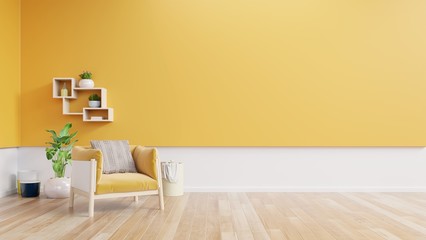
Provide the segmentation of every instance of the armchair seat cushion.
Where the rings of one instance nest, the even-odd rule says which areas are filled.
[[[113,174],[106,174],[102,176],[102,177],[96,186],[96,194],[118,193],[123,192],[134,192],[150,190],[158,190],[158,182],[150,177],[144,174],[138,173],[115,173]]]

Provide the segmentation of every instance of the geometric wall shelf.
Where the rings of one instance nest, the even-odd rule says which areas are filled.
[[[83,108],[83,121],[90,122],[112,122],[113,120],[113,109],[111,108]]]
[[[92,88],[79,88],[74,78],[67,78],[57,77],[53,79],[53,98],[61,98],[63,104],[62,109],[63,115],[81,115],[84,122],[113,122],[113,109],[107,107],[107,89],[103,88],[96,87]],[[99,95],[101,99],[101,106],[98,108],[92,108],[88,107],[88,95],[95,93]],[[65,86],[68,91],[67,96],[61,96],[61,89]]]

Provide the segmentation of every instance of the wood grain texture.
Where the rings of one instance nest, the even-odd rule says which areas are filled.
[[[414,240],[426,238],[426,193],[188,193],[180,197],[165,197],[165,211],[158,210],[158,198],[154,196],[144,196],[136,203],[132,197],[117,199],[99,199],[95,208],[95,217],[87,218],[87,199],[76,196],[74,209],[68,209],[67,199],[48,199],[43,196],[39,198],[22,198],[16,195],[0,198],[0,239],[154,239],[213,239],[272,239],[295,240],[374,239],[391,239]]]

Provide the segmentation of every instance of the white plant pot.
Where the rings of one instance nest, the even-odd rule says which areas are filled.
[[[101,106],[101,102],[99,101],[89,101],[89,107],[92,108],[99,108]]]
[[[94,86],[94,81],[91,79],[81,79],[79,82],[79,87],[82,88],[93,88]]]
[[[47,197],[50,198],[68,198],[70,193],[70,178],[51,178],[46,181],[44,188],[44,191]]]

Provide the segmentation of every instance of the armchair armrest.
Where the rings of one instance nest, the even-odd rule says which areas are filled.
[[[158,170],[157,156],[157,152],[156,148],[139,146],[136,146],[136,147],[133,152],[133,158],[135,162],[135,165],[138,172],[145,174],[158,181],[158,174],[157,170]]]
[[[101,151],[97,149],[93,149],[89,147],[78,146],[74,146],[76,147],[73,147],[71,155],[73,160],[90,161],[91,159],[95,159],[96,161],[96,168],[97,166],[96,173],[96,182],[97,184],[100,180],[102,175],[103,159]]]

